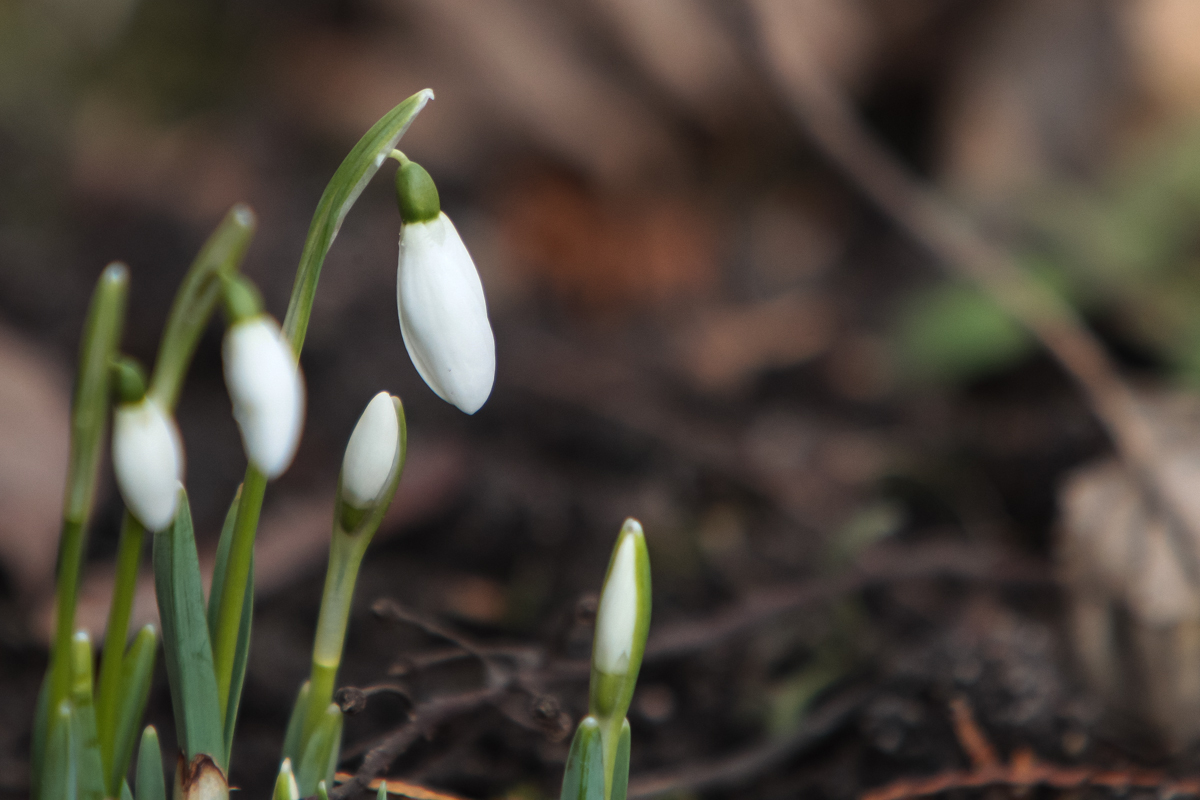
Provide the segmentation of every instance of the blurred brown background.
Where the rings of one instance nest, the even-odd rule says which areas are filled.
[[[576,600],[597,590],[612,539],[625,515],[645,523],[655,572],[655,628],[700,623],[767,588],[794,587],[835,572],[875,545],[954,544],[964,559],[997,548],[1046,574],[1018,592],[994,576],[901,580],[765,619],[737,636],[647,663],[634,709],[633,778],[790,742],[824,698],[866,693],[820,735],[705,786],[667,785],[725,796],[854,796],[876,784],[961,764],[946,713],[947,697],[964,691],[1003,748],[1024,744],[1058,763],[1143,763],[1169,752],[1160,730],[1109,713],[1071,666],[1062,591],[1049,584],[1060,481],[1111,446],[1063,371],[974,287],[948,279],[932,257],[868,202],[797,125],[777,74],[799,53],[849,98],[869,132],[922,180],[940,188],[1021,264],[1076,306],[1127,376],[1146,392],[1184,397],[1200,378],[1200,128],[1200,4],[1190,0],[486,0],[247,0],[0,0],[0,656],[0,787],[25,793],[28,719],[44,660],[75,348],[90,287],[109,259],[128,262],[133,280],[125,350],[150,363],[174,288],[203,239],[235,201],[255,209],[260,228],[244,267],[281,318],[308,222],[324,184],[355,140],[390,107],[425,86],[437,93],[400,145],[430,171],[482,274],[498,345],[497,385],[486,407],[467,419],[423,386],[403,351],[393,298],[398,221],[386,168],[353,209],[327,261],[303,359],[311,400],[298,460],[268,494],[259,551],[259,612],[233,783],[266,792],[293,693],[306,672],[337,469],[349,430],[372,393],[387,388],[405,400],[413,443],[398,499],[364,567],[342,683],[370,685],[436,638],[374,619],[371,602],[386,595],[489,642],[521,642],[586,655],[588,622],[574,619]],[[566,743],[493,709],[454,722],[401,758],[391,773],[471,796],[555,797]],[[219,325],[201,347],[179,409],[201,550],[206,553],[244,466],[219,367]],[[82,619],[100,635],[121,503],[107,475],[96,506]],[[383,695],[347,724],[347,767],[375,737],[403,722],[407,701]],[[586,705],[581,683],[554,687],[569,716]],[[408,689],[421,697],[473,679],[453,674]],[[152,700],[151,717],[169,729],[165,681]]]

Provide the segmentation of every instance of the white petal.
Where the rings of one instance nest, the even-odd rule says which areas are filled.
[[[610,674],[623,674],[628,671],[638,610],[638,590],[636,570],[635,535],[626,534],[620,545],[607,581],[603,589],[597,612],[593,661],[600,671]]]
[[[173,419],[152,399],[146,398],[139,402],[119,405],[114,414],[112,450],[115,477],[127,508],[148,530],[156,532],[165,529],[173,521],[177,507],[179,485],[183,478],[183,455],[181,439]]]
[[[245,451],[250,462],[269,478],[279,477],[293,460],[303,426],[305,407],[304,383],[292,349],[274,320],[264,314],[231,326],[226,334],[223,347],[225,380],[233,405],[233,413],[241,431]]]
[[[400,239],[397,291],[399,317],[405,345],[418,372],[433,391],[468,414],[474,414],[490,396],[495,374],[495,347],[481,282],[472,260],[456,230],[443,212],[433,221],[403,225]]]
[[[347,502],[358,508],[365,508],[373,502],[388,481],[399,445],[399,424],[392,396],[387,392],[380,392],[370,402],[361,416],[350,438],[345,452],[342,470],[342,492]]]

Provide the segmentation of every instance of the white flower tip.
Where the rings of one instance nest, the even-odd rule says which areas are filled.
[[[374,396],[360,417],[352,433],[345,452],[342,468],[342,493],[346,501],[357,508],[364,508],[372,504],[388,482],[400,443],[398,418],[392,396],[386,390]]]
[[[268,478],[276,478],[290,466],[300,440],[305,415],[305,392],[303,379],[292,348],[273,319],[264,314],[232,325],[226,333],[223,348],[225,380],[233,405],[233,413],[241,432],[245,451],[250,462]]]
[[[173,520],[178,506],[178,494],[183,475],[184,458],[181,439],[174,421],[156,401],[148,397],[138,402],[118,406],[114,414],[112,452],[115,476],[127,508],[149,531],[158,532],[169,526]]]
[[[605,673],[620,675],[628,672],[633,645],[639,605],[637,570],[637,535],[627,535],[627,522],[607,580],[603,588],[597,613],[595,639],[593,657],[596,668]]]
[[[482,284],[473,262],[453,224],[443,212],[436,219],[403,225],[400,241],[397,289],[398,312],[406,348],[420,375],[437,395],[470,415],[476,413],[490,396],[495,376],[495,343],[488,316]]]

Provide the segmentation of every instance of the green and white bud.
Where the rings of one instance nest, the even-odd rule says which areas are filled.
[[[638,593],[636,569],[635,540],[633,536],[623,536],[617,548],[610,573],[602,592],[597,613],[593,654],[593,663],[596,669],[607,674],[622,675],[629,671],[638,611]]]
[[[288,468],[296,452],[303,426],[305,410],[305,393],[304,382],[293,350],[274,319],[264,313],[234,321],[228,329],[223,344],[225,382],[232,401],[234,417],[239,427],[248,460],[268,478],[276,478]]]
[[[649,627],[651,605],[649,559],[642,527],[636,520],[627,518],[620,533],[611,558],[597,611],[593,650],[590,695],[590,713],[603,720],[623,718],[628,708],[639,671]]]
[[[400,239],[397,281],[397,308],[405,346],[421,377],[437,395],[470,415],[478,411],[491,393],[495,375],[495,345],[480,277],[454,225],[441,210],[436,188],[426,171],[397,152],[392,153],[402,163],[397,175],[397,196],[403,222]]]
[[[400,428],[395,404],[389,392],[379,392],[369,403],[355,426],[345,452],[342,468],[341,490],[343,501],[356,508],[362,509],[374,504],[391,477],[400,446]]]
[[[130,512],[148,531],[157,532],[168,527],[174,519],[178,504],[179,487],[184,477],[184,456],[181,438],[173,417],[153,398],[144,395],[138,402],[123,402],[115,408],[113,422],[112,453],[115,477],[123,499]]]
[[[271,800],[300,800],[301,796],[293,771],[290,758],[284,758],[282,762]]]

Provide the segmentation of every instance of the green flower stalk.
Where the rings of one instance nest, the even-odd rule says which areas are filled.
[[[411,96],[383,116],[360,140],[343,161],[324,191],[312,218],[301,256],[282,330],[298,361],[303,346],[319,279],[326,257],[346,216],[368,183],[382,165],[417,115],[433,96],[433,91],[426,89]],[[213,641],[213,654],[223,716],[233,688],[245,597],[252,592],[251,567],[254,540],[268,477],[252,463],[247,468],[232,534],[225,579],[218,599]]]
[[[597,611],[589,693],[589,713],[579,725],[571,747],[561,796],[563,800],[624,800],[628,781],[630,729],[626,716],[636,684],[648,634],[651,612],[651,583],[649,559],[642,527],[636,520],[627,518],[618,536],[608,568]]]
[[[331,758],[335,764],[341,729],[340,710],[332,701],[337,672],[340,665],[354,588],[362,558],[394,495],[404,464],[407,440],[405,417],[400,400],[382,391],[372,399],[358,421],[347,446],[340,475],[328,569],[314,641],[311,677],[296,706],[293,724],[288,727],[297,733],[288,737],[283,755],[294,762],[301,794],[311,795],[320,779],[330,780]]]
[[[48,737],[62,739],[54,730],[62,718],[60,707],[70,696],[72,677],[72,640],[79,581],[86,540],[86,524],[92,508],[101,447],[109,410],[111,365],[116,352],[123,323],[129,280],[127,267],[115,262],[103,271],[93,294],[81,339],[79,366],[72,406],[69,467],[64,497],[63,520],[59,551],[56,597],[56,630],[48,680],[39,701],[32,746],[32,769],[35,797],[43,778],[41,768]]]

